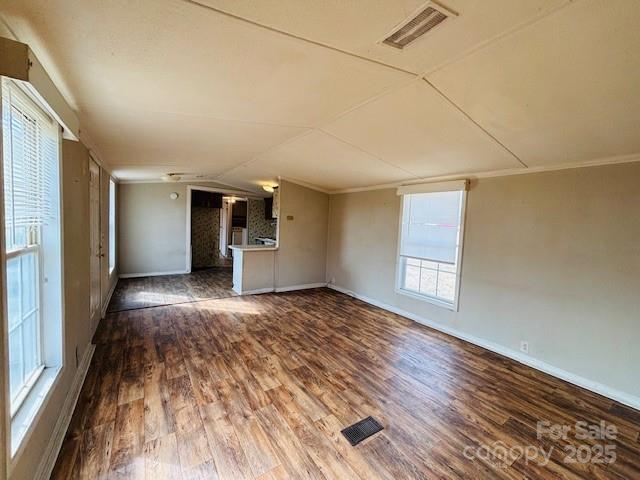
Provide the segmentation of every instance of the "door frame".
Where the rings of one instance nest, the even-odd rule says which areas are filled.
[[[102,315],[102,256],[102,227],[101,223],[102,219],[102,186],[101,182],[102,178],[102,169],[99,162],[90,155],[88,160],[89,176],[89,217],[90,239],[90,283],[90,327],[91,337],[94,335]],[[92,266],[94,252],[92,250],[93,248],[92,235],[93,224],[91,198],[92,193],[91,176],[91,172],[95,165],[98,173],[97,178],[98,208],[96,225],[98,231],[96,232],[98,244],[97,261],[97,274],[98,278],[97,285],[98,293],[97,308],[93,312],[93,297],[95,292],[93,290],[94,272]]]
[[[247,201],[247,216],[249,205],[248,200],[264,198],[258,195],[252,195],[248,192],[239,190],[226,189],[195,185],[187,185],[186,190],[186,217],[185,240],[185,269],[184,273],[191,273],[192,261],[191,238],[191,211],[192,191],[195,190],[220,193],[224,195],[232,195]]]

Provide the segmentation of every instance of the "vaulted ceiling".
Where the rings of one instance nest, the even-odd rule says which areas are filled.
[[[424,4],[425,0],[132,0],[0,0],[0,16],[16,38],[30,45],[81,119],[83,139],[121,180],[158,180],[163,173],[182,172],[251,190],[284,176],[329,191],[420,179],[623,160],[640,155],[640,2],[629,0],[441,0],[456,15],[402,51],[380,44],[380,40]]]

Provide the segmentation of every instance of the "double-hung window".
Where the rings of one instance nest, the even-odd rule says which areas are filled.
[[[399,187],[398,193],[402,198],[397,279],[397,292],[420,298],[457,311],[461,268],[462,247],[467,181]]]
[[[59,167],[60,130],[58,124],[13,81],[2,78],[2,111],[4,214],[6,273],[6,306],[7,322],[10,408],[12,416],[16,415],[29,396],[47,367],[59,367],[61,363],[61,267]]]

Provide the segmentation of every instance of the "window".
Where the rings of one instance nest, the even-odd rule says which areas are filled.
[[[111,274],[115,268],[116,256],[115,233],[116,225],[116,212],[115,210],[116,206],[115,201],[116,188],[114,180],[110,178],[109,193],[109,274]]]
[[[2,78],[2,115],[5,249],[6,247],[6,300],[8,339],[10,409],[13,417],[25,401],[47,367],[61,366],[61,312],[62,300],[61,279],[59,161],[59,126],[15,84],[9,80]]]
[[[462,244],[464,206],[466,197],[466,182],[447,183],[422,186],[425,190],[442,188],[447,191],[421,191],[421,186],[401,187],[398,192],[402,195],[402,217],[400,233],[397,288],[399,292],[415,296],[452,309],[457,309],[457,302]]]

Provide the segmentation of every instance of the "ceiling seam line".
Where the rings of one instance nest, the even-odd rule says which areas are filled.
[[[397,71],[397,72],[414,76],[419,75],[419,73],[408,70],[377,60],[370,58],[345,50],[317,41],[313,40],[272,27],[217,8],[199,2],[195,0],[181,0],[184,2],[228,17],[260,28],[310,44],[352,57],[366,62]]]
[[[258,160],[260,156],[264,155],[278,148],[305,136],[316,130],[324,131],[322,127],[330,124],[335,121],[352,112],[387,95],[389,95],[423,79],[416,74],[410,81],[401,82],[397,85],[392,86],[379,93],[374,95],[351,107],[335,115],[324,121],[317,122],[314,126],[308,127],[304,127],[306,130],[290,138],[263,151],[246,161],[238,165],[232,167],[220,173],[217,178],[236,169],[250,164]]]
[[[399,166],[393,164],[385,160],[377,155],[370,152],[356,145],[341,138],[336,135],[324,130],[321,128],[317,128],[316,130],[329,136],[340,142],[345,144],[355,149],[376,159],[389,166],[402,171],[407,174],[412,175],[415,179],[419,179],[421,177],[419,175],[413,172],[407,170]]]
[[[492,134],[473,118],[464,110],[426,78],[421,79],[429,86],[443,99],[463,115],[479,129],[507,152],[521,164],[524,168],[529,168],[527,164],[517,155],[496,137]]]
[[[297,134],[277,144],[272,146],[261,152],[255,155],[249,159],[237,165],[231,167],[217,174],[212,178],[216,179],[219,178],[226,174],[235,170],[249,165],[259,160],[261,156],[265,155],[274,150],[280,147],[312,133],[317,128],[313,127],[308,127],[304,131]]]

